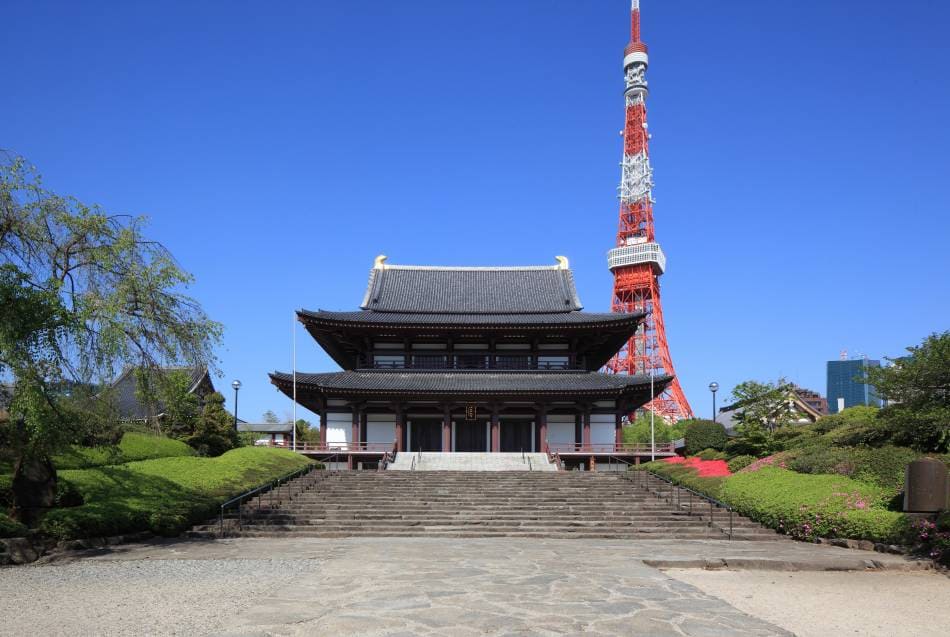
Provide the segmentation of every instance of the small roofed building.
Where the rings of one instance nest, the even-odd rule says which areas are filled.
[[[827,414],[826,410],[821,412],[822,404],[827,409],[827,402],[816,392],[802,388],[790,383],[782,388],[785,394],[783,409],[787,415],[790,425],[806,425],[814,423],[820,418]],[[736,427],[744,410],[744,403],[740,402],[722,407],[716,417],[716,421],[722,424],[730,436],[737,436]]]
[[[289,446],[292,440],[294,427],[293,423],[250,423],[239,420],[237,427],[239,433],[249,433],[255,435],[255,444],[259,445],[280,446]]]
[[[277,389],[320,416],[321,449],[328,451],[556,452],[563,455],[635,454],[634,448],[622,444],[621,428],[625,418],[662,391],[673,377],[656,377],[651,388],[650,376],[609,375],[599,371],[640,327],[645,314],[584,313],[567,260],[559,256],[557,265],[521,267],[440,267],[389,265],[383,255],[377,258],[359,311],[297,311],[298,320],[343,370],[329,373],[296,373],[296,395],[293,374],[277,372],[269,376]]]

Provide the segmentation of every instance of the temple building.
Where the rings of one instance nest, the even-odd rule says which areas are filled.
[[[599,371],[641,325],[645,314],[584,313],[566,258],[558,257],[555,266],[505,267],[440,267],[389,265],[383,255],[376,259],[359,311],[298,311],[298,320],[343,370],[329,373],[295,373],[276,373],[269,375],[277,389],[320,416],[321,441],[318,450],[365,455],[390,451],[509,452],[544,452],[586,456],[629,453],[622,441],[622,423],[626,417],[661,392],[673,378],[606,374]]]

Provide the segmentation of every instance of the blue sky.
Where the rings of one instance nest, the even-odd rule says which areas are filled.
[[[614,242],[623,115],[621,58],[628,34],[627,0],[332,1],[321,2],[6,2],[0,51],[5,61],[4,99],[0,101],[0,147],[28,156],[52,188],[115,211],[150,215],[152,231],[198,279],[192,292],[225,327],[219,386],[242,379],[241,416],[253,420],[266,409],[289,414],[290,404],[268,384],[267,371],[290,369],[292,312],[295,308],[354,309],[359,305],[374,255],[385,252],[393,263],[465,265],[547,264],[567,254],[588,311],[608,310],[612,283],[604,255]],[[898,354],[931,332],[949,328],[950,163],[949,4],[930,1],[643,1],[644,38],[651,47],[649,107],[657,185],[656,228],[670,264],[661,284],[673,360],[694,410],[711,412],[707,384],[715,379],[727,390],[744,379],[787,378],[824,392],[824,364],[844,348],[876,357]],[[298,367],[309,372],[335,368],[302,329],[298,333]]]

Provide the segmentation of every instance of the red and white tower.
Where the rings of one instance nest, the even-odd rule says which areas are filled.
[[[643,329],[634,336],[607,366],[613,373],[634,374],[675,375],[668,347],[661,304],[659,278],[666,268],[666,258],[655,237],[653,211],[653,173],[649,158],[649,138],[646,110],[648,51],[640,36],[640,1],[632,0],[631,42],[626,46],[624,59],[626,116],[621,184],[619,189],[620,217],[617,246],[608,253],[609,267],[615,279],[611,311],[623,313],[645,311],[647,315]],[[675,377],[665,391],[646,407],[669,422],[692,416],[692,411],[678,381]]]

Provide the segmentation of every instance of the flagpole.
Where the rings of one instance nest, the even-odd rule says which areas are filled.
[[[292,319],[292,357],[293,379],[293,394],[292,398],[293,402],[292,411],[293,415],[292,432],[292,449],[296,451],[296,439],[297,435],[296,428],[297,419],[296,410],[297,405],[296,382],[296,319],[295,315]]]
[[[655,461],[655,436],[654,415],[655,411],[652,403],[654,399],[654,369],[651,365],[650,376],[650,395],[651,399],[650,420],[651,442],[651,461]]]

